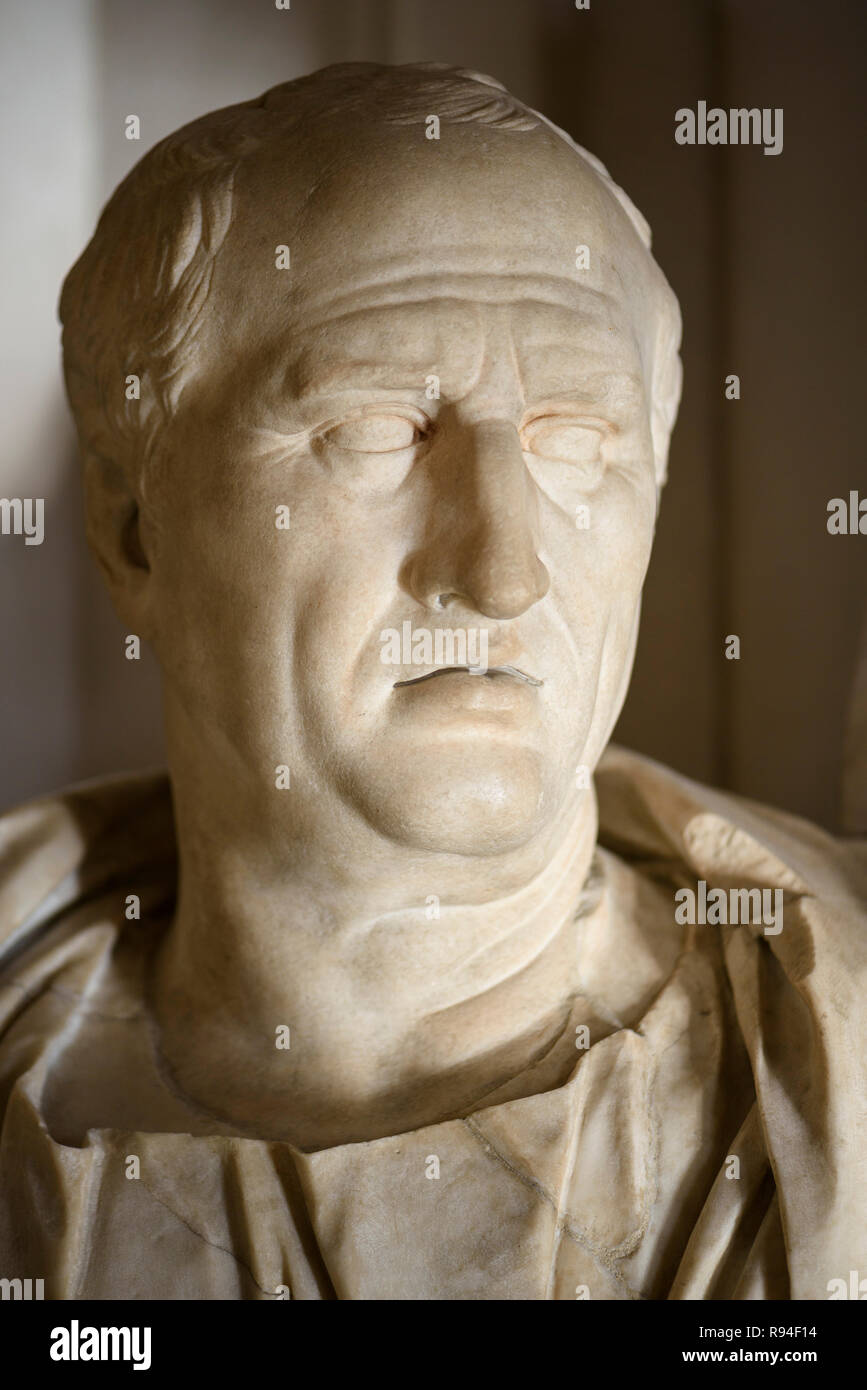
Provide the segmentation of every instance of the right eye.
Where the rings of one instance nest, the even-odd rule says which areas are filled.
[[[565,463],[591,463],[599,459],[602,434],[600,429],[580,420],[555,415],[540,418],[530,422],[523,432],[525,448],[538,457]]]
[[[381,412],[362,414],[337,423],[321,434],[321,439],[342,449],[363,454],[386,454],[402,451],[412,447],[424,438],[424,431],[416,421],[403,414]]]
[[[527,422],[521,432],[522,445],[530,467],[537,469],[549,486],[556,479],[559,486],[585,494],[593,493],[601,484],[606,468],[603,446],[606,433],[610,432],[604,422],[564,413],[555,412],[539,416]]]

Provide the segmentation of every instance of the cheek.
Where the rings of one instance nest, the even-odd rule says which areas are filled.
[[[297,492],[291,518],[291,531],[282,559],[274,559],[275,572],[279,571],[285,609],[291,632],[294,677],[299,689],[324,701],[345,699],[356,667],[367,652],[380,650],[379,632],[391,622],[395,601],[400,593],[399,578],[406,551],[407,518],[396,505],[373,506],[349,497],[341,488],[312,488]]]
[[[656,514],[656,489],[652,466],[649,461],[646,466],[627,472],[613,471],[604,488],[599,491],[597,504],[591,513],[588,533],[596,562],[609,576],[609,582],[616,587],[641,586],[646,571],[653,539]]]
[[[601,616],[622,605],[633,606],[639,595],[649,560],[653,538],[656,510],[655,489],[623,477],[613,478],[590,499],[576,503],[574,516],[560,508],[550,513],[543,524],[544,552],[541,556],[552,574],[552,586],[564,595],[569,594],[569,606],[579,614],[594,611]]]
[[[276,530],[274,510],[262,499],[245,498],[242,506],[210,499],[198,505],[179,505],[162,529],[159,562],[155,567],[157,622],[155,642],[158,657],[168,679],[220,706],[233,707],[243,691],[273,683],[283,652],[287,651],[288,533]]]

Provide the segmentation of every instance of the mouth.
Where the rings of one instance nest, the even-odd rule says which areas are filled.
[[[410,679],[394,682],[394,689],[414,685],[452,674],[467,674],[480,678],[498,678],[502,677],[519,681],[540,688],[544,682],[510,665],[485,668],[466,666],[454,666],[444,667]]]

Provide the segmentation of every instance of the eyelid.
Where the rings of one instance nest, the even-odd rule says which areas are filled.
[[[568,425],[576,425],[596,430],[602,434],[617,434],[621,428],[609,420],[584,413],[579,407],[570,405],[536,407],[532,415],[528,416],[521,424],[522,431],[541,421],[553,422],[558,421]]]
[[[402,402],[382,402],[374,404],[362,405],[351,409],[324,422],[313,428],[310,432],[311,438],[318,438],[340,425],[368,416],[395,416],[404,418],[413,423],[426,437],[432,427],[431,419],[417,408]]]

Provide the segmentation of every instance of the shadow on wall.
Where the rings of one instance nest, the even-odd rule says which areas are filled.
[[[58,389],[56,438],[65,440],[64,461],[55,471],[56,484],[44,499],[44,536],[41,544],[26,544],[24,536],[3,536],[0,594],[0,627],[11,656],[4,661],[0,697],[0,727],[5,731],[0,809],[91,776],[164,762],[157,668],[151,652],[145,650],[140,661],[125,660],[123,629],[115,616],[85,538],[79,464],[67,407]]]

